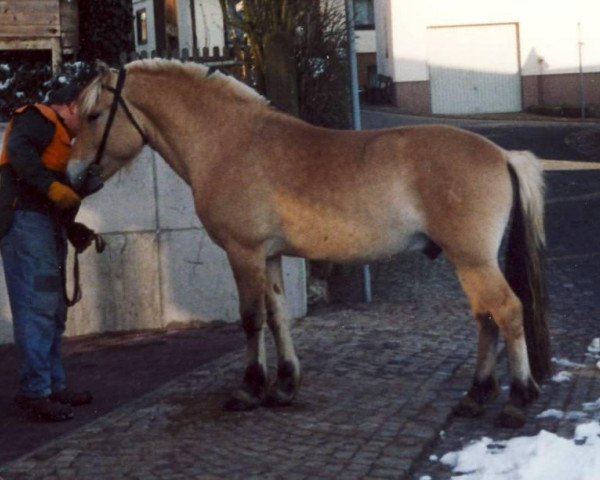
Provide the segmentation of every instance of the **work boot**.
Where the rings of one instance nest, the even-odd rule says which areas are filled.
[[[71,406],[58,403],[51,401],[49,397],[29,397],[19,394],[15,398],[15,402],[18,407],[26,412],[29,417],[37,421],[52,422],[65,421],[73,418],[73,412]]]
[[[57,392],[52,393],[49,397],[51,401],[59,403],[64,405],[77,406],[85,405],[90,403],[94,400],[90,391],[84,391],[78,392],[67,389],[64,389]]]

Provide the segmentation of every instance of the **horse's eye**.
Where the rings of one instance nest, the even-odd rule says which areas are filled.
[[[100,114],[101,113],[92,113],[87,116],[88,123],[89,122],[93,122],[99,118]]]

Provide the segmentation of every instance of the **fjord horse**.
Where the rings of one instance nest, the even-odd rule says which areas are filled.
[[[282,254],[335,262],[366,262],[388,257],[398,252],[436,245],[453,264],[478,324],[478,353],[473,385],[455,410],[458,415],[479,416],[484,403],[499,394],[495,371],[499,334],[505,339],[512,383],[510,397],[499,418],[500,425],[519,426],[526,421],[522,407],[539,395],[538,383],[550,374],[549,337],[546,321],[542,254],[544,249],[543,180],[539,161],[529,152],[507,152],[481,136],[449,126],[421,126],[358,132],[319,128],[272,109],[264,98],[243,83],[202,66],[164,60],[143,60],[130,63],[118,72],[104,66],[80,97],[82,129],[75,143],[68,173],[76,189],[90,164],[101,164],[106,179],[138,154],[145,143],[158,152],[192,189],[196,212],[211,239],[226,252],[239,292],[241,322],[247,338],[247,363],[241,387],[235,391],[225,407],[237,410],[290,403],[298,391],[301,373],[289,326],[284,297],[281,264]],[[268,382],[264,337],[266,323],[274,336],[278,358],[277,378]],[[505,230],[509,229],[506,278],[499,266],[499,250]]]

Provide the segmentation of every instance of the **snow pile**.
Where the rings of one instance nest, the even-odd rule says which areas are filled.
[[[566,412],[552,408],[539,414],[537,418],[546,418],[578,422],[585,422],[577,426],[573,439],[567,439],[550,432],[543,430],[537,435],[532,437],[518,437],[503,441],[494,441],[486,436],[472,443],[462,450],[445,454],[439,461],[452,468],[452,479],[461,480],[600,480],[600,398],[594,401],[583,403],[581,411]],[[553,358],[554,363],[572,371],[562,371],[553,377],[554,382],[569,381],[573,376],[575,371],[586,367],[586,365],[574,363],[566,359]],[[595,338],[588,347],[586,356],[590,357],[600,369],[600,338]]]
[[[453,479],[468,480],[600,480],[600,423],[595,421],[579,425],[576,430],[574,439],[566,439],[544,430],[534,437],[519,437],[500,442],[496,442],[486,437],[468,446],[461,451],[448,453],[441,458],[441,462],[452,467],[454,474]]]

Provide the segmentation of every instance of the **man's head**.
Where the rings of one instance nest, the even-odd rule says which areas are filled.
[[[76,136],[79,131],[79,111],[77,102],[81,89],[76,85],[72,83],[60,83],[48,93],[48,102],[51,108],[55,110],[63,119],[71,135]]]

